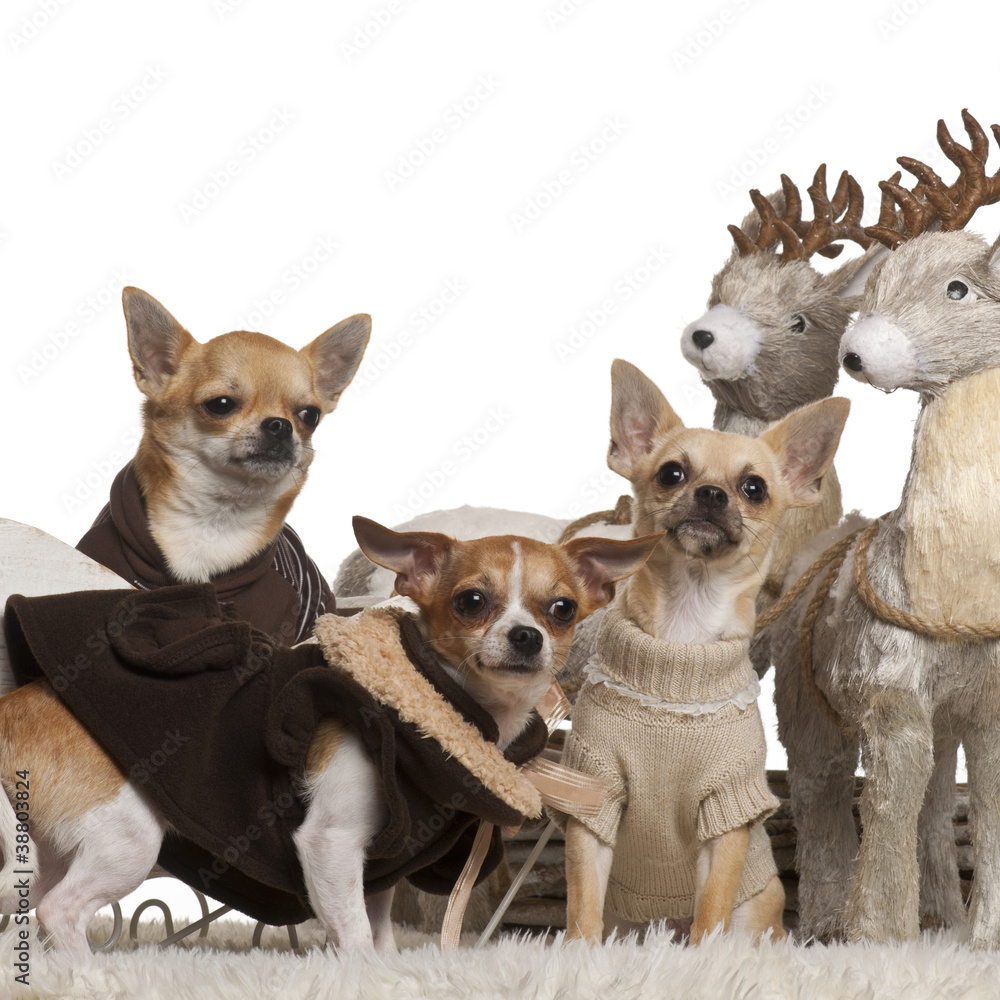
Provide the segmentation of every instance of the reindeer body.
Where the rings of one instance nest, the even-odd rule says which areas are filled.
[[[1000,641],[992,638],[960,640],[929,636],[886,622],[870,610],[854,582],[855,544],[820,607],[812,643],[815,678],[832,706],[858,736],[847,736],[821,714],[799,673],[799,624],[814,587],[772,631],[781,736],[788,750],[790,785],[799,838],[800,914],[804,931],[826,939],[846,929],[848,938],[884,941],[916,937],[922,910],[951,925],[965,921],[951,821],[955,754],[962,741],[968,758],[976,877],[971,905],[971,939],[979,947],[1000,947]],[[899,507],[883,519],[867,555],[867,577],[876,593],[891,606],[934,621],[976,624],[1000,620],[1000,338],[1000,278],[993,267],[996,248],[965,232],[928,232],[903,244],[877,264],[869,280],[856,324],[844,336],[840,350],[852,375],[883,389],[910,388],[921,394],[922,407],[915,428],[912,462]],[[867,777],[860,808],[864,834],[859,848],[849,809],[859,743]]]

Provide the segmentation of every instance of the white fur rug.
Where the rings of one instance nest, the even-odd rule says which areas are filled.
[[[1000,993],[1000,953],[973,952],[944,935],[927,935],[919,942],[897,946],[800,946],[787,942],[752,946],[746,939],[716,937],[697,949],[675,945],[669,935],[653,934],[641,945],[632,938],[595,948],[574,942],[506,938],[479,950],[467,947],[445,954],[425,936],[399,930],[400,953],[392,956],[339,956],[318,946],[319,935],[308,927],[300,929],[300,943],[308,949],[302,956],[289,952],[285,933],[268,932],[262,950],[250,950],[251,927],[242,921],[216,923],[207,942],[160,951],[152,944],[122,945],[113,953],[75,962],[31,944],[30,988],[14,982],[12,930],[0,935],[0,998],[141,998],[145,1000],[244,1000],[262,998],[321,1000],[360,998],[367,1000],[466,1000],[470,998],[540,998],[618,1000],[651,997],[697,1000],[802,998],[806,1000],[994,1000]]]

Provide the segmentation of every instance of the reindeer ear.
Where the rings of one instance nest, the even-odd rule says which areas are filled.
[[[449,536],[432,532],[396,532],[372,520],[356,515],[351,522],[362,553],[373,562],[396,573],[395,589],[397,593],[411,598],[422,606],[426,604],[453,543]]]
[[[656,439],[683,424],[655,384],[637,368],[629,363],[619,359],[612,363],[611,440],[607,460],[611,470],[629,479],[636,463],[652,451]]]
[[[890,251],[882,244],[874,243],[859,257],[851,259],[829,274],[826,279],[831,291],[840,298],[862,297],[869,276],[874,268]]]
[[[988,262],[991,268],[1000,268],[1000,238],[999,236],[992,246],[990,250]]]
[[[760,439],[773,450],[781,463],[783,476],[792,493],[791,506],[806,506],[818,501],[821,496],[822,479],[831,466],[850,407],[849,400],[833,396],[794,411],[760,435]]]
[[[562,545],[576,569],[576,575],[583,585],[592,604],[588,612],[604,606],[614,598],[616,582],[633,574],[644,564],[665,533],[661,532],[634,539],[626,540],[584,536],[575,538]]]

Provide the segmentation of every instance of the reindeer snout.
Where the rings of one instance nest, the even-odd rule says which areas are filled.
[[[709,309],[705,314],[686,326],[681,337],[681,350],[686,360],[700,370],[705,378],[731,380],[744,377],[756,362],[760,351],[763,334],[757,323],[742,312],[721,302]]]
[[[893,318],[875,313],[861,316],[846,331],[841,341],[838,352],[843,368],[854,378],[887,392],[902,386],[911,386],[920,373],[921,363],[913,342]]]

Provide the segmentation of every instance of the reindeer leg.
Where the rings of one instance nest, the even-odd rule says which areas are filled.
[[[779,726],[779,736],[787,752],[790,801],[797,833],[796,864],[798,875],[798,939],[803,940],[813,937],[822,942],[843,938],[846,932],[844,914],[858,850],[858,836],[852,809],[859,750],[858,739],[846,735],[822,713],[812,692],[803,684],[797,649],[781,648],[775,658],[775,697]]]
[[[995,949],[1000,946],[1000,813],[1000,732],[994,726],[973,729],[965,735],[965,744],[969,775],[970,811],[975,872],[971,901],[971,943],[974,947]]]
[[[793,751],[789,742],[788,765],[790,799],[797,832],[796,863],[799,879],[798,898],[799,920],[797,935],[801,941],[812,936],[824,943],[843,938],[846,932],[845,915],[849,887],[853,878],[858,850],[858,835],[852,809],[856,782],[855,775],[859,753],[858,741],[844,735],[824,717],[817,713],[812,718],[812,727],[808,735],[801,733]]]
[[[962,927],[967,923],[967,913],[962,897],[953,821],[956,794],[955,775],[960,740],[955,736],[936,740],[934,752],[934,768],[918,821],[918,857],[921,875],[920,902],[921,928]]]
[[[917,821],[933,766],[933,742],[932,719],[928,706],[912,691],[897,689],[870,690],[862,720],[865,738],[863,759],[867,776],[861,800],[862,842],[847,909],[848,936],[851,941],[866,939],[881,942],[917,938],[919,930],[919,870],[917,862]]]

